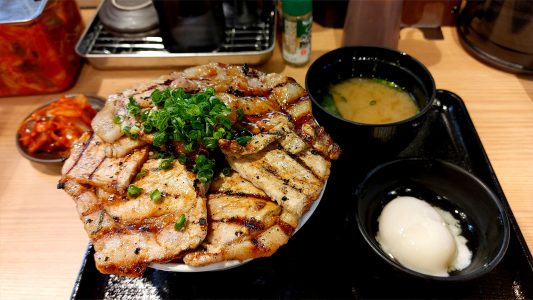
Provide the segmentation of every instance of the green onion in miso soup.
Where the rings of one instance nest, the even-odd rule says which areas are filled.
[[[333,113],[337,113],[344,118],[356,122],[370,124],[384,124],[398,122],[409,118],[416,114],[419,110],[415,100],[412,96],[394,83],[379,79],[359,78],[353,78],[339,82],[329,87],[329,94],[324,99],[324,107]]]

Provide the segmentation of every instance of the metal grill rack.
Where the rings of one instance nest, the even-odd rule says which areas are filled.
[[[101,23],[94,26],[94,34],[87,52],[87,54],[100,54],[104,55],[121,54],[138,54],[163,53],[167,52],[164,47],[161,36],[160,37],[158,31],[154,32],[155,34],[147,36],[126,36],[128,35],[118,36],[107,31]]]
[[[211,52],[199,53],[171,53],[166,50],[161,36],[158,29],[141,34],[124,34],[109,32],[103,25],[96,15],[78,42],[76,49],[79,55],[88,59],[95,67],[105,69],[115,68],[160,67],[192,65],[214,61],[225,63],[238,63],[259,64],[264,62],[271,56],[275,43],[275,27],[276,13],[274,9],[266,17],[251,26],[226,26],[224,43],[217,49]],[[132,57],[139,58],[131,61]],[[124,60],[129,57],[128,63]]]
[[[109,32],[99,22],[94,29],[94,37],[88,50],[88,54],[139,54],[168,53],[164,45],[158,30],[152,32],[145,36],[125,35],[119,36]],[[267,49],[272,45],[271,38],[271,29],[269,25],[264,22],[253,27],[229,28],[225,30],[225,42],[220,47],[212,52],[231,52],[254,51],[263,51]]]

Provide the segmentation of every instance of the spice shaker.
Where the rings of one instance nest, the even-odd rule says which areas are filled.
[[[282,0],[283,33],[282,36],[282,56],[287,63],[298,66],[306,64],[310,60],[311,46],[312,7],[312,0]]]

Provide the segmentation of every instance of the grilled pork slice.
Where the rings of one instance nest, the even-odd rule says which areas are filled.
[[[227,161],[234,170],[238,172],[241,176],[266,193],[272,199],[285,209],[295,215],[299,218],[307,211],[313,202],[317,200],[325,184],[326,175],[322,178],[307,167],[305,163],[293,157],[283,150],[278,149],[274,143],[267,148],[257,153],[248,155],[240,156],[225,152]],[[329,162],[317,154],[315,158],[310,157],[310,160],[319,164],[325,164],[320,167],[329,169]]]
[[[145,147],[137,149],[121,157],[110,157],[106,156],[106,150],[111,146],[106,143],[96,135],[86,131],[73,146],[70,156],[65,163],[62,169],[63,178],[75,181],[79,183],[97,187],[112,193],[123,194],[133,178],[137,173],[141,166],[146,160],[148,156],[148,149]]]
[[[162,90],[168,87],[173,88],[182,88],[186,91],[193,93],[205,90],[208,86],[216,90],[216,96],[232,109],[234,113],[229,117],[236,122],[236,112],[239,107],[245,115],[242,125],[255,134],[268,131],[277,124],[279,117],[282,116],[291,123],[293,127],[292,131],[304,141],[308,147],[313,149],[329,160],[338,158],[341,150],[332,140],[323,128],[319,126],[312,114],[311,102],[304,88],[297,84],[294,79],[278,74],[266,74],[248,67],[246,65],[240,66],[211,63],[186,69],[181,72],[176,72],[109,97],[103,110],[93,119],[92,126],[96,133],[106,142],[113,143],[123,135],[118,124],[113,123],[113,117],[117,115],[121,118],[122,125],[134,126],[137,121],[128,113],[127,104],[131,96],[139,104],[142,110],[152,109],[151,94],[156,89]],[[152,135],[140,132],[140,141],[151,142]]]
[[[105,147],[104,143],[94,144],[94,139],[85,138],[77,150],[73,152],[75,162],[68,162],[62,181],[66,192],[75,200],[77,209],[86,231],[94,246],[96,266],[103,273],[130,276],[141,276],[148,265],[153,262],[164,262],[179,258],[187,251],[194,249],[205,239],[207,232],[207,212],[204,188],[195,183],[196,176],[176,161],[167,171],[159,168],[161,160],[149,159],[142,166],[142,173],[131,172],[127,175],[119,175],[124,171],[120,167],[128,164],[129,154],[121,159],[103,157],[107,168],[114,170],[119,176],[132,177],[136,174],[142,174],[131,183],[141,189],[138,196],[134,198],[117,193],[116,185],[113,180],[103,181],[87,176],[91,168],[95,169],[94,165],[89,169],[90,163],[94,157],[101,159],[101,153]],[[149,196],[156,189],[162,197],[158,198]],[[184,218],[183,228],[176,228],[175,224]],[[111,188],[104,185],[110,184]]]
[[[129,97],[133,97],[138,102],[142,108],[150,107],[150,96],[152,91],[157,88],[163,89],[169,85],[174,79],[170,75],[165,75],[151,81],[139,84],[137,87],[126,90],[118,94],[110,95],[101,111],[99,111],[93,119],[91,124],[93,129],[100,137],[100,138],[109,143],[113,143],[114,142],[124,135],[119,124],[115,123],[113,118],[117,115],[121,117],[121,123],[126,124],[133,125],[137,122],[133,117],[129,115],[127,108]]]
[[[241,177],[236,172],[230,176],[217,178],[212,184],[208,198],[209,226],[207,238],[197,250],[186,255],[183,259],[186,264],[193,266],[201,266],[227,260],[237,260],[242,261],[254,258],[270,256],[289,240],[298,223],[298,219],[292,214],[283,210],[280,206],[270,200],[266,194]]]

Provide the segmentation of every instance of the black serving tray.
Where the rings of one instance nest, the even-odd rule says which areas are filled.
[[[437,105],[430,112],[418,135],[400,153],[373,155],[374,151],[346,151],[334,165],[327,189],[316,211],[306,224],[289,242],[270,258],[257,259],[234,269],[201,273],[175,273],[148,269],[143,277],[134,279],[100,274],[96,269],[93,257],[94,251],[89,245],[72,293],[72,299],[98,298],[113,299],[223,298],[382,298],[457,299],[533,299],[533,259],[508,204],[462,100],[456,95],[447,91],[437,91]],[[510,244],[505,257],[493,271],[481,278],[463,283],[437,283],[409,277],[394,270],[374,253],[359,233],[355,219],[355,206],[353,194],[358,184],[370,170],[379,164],[399,157],[418,157],[439,158],[456,164],[475,174],[497,194],[507,210],[512,228]]]

